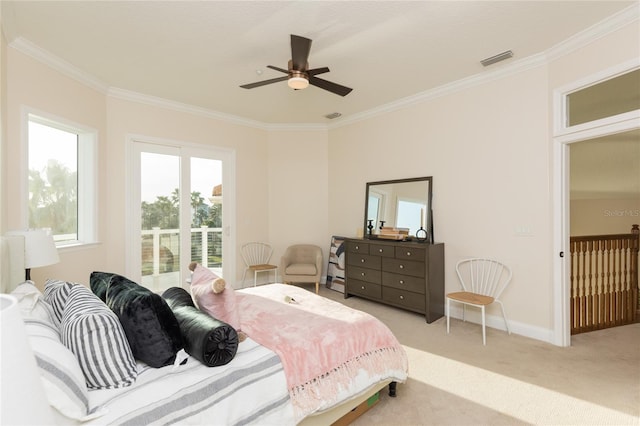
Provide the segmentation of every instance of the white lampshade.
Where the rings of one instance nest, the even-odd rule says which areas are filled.
[[[30,345],[16,297],[0,293],[0,345],[1,351],[0,388],[1,396],[0,425],[48,425],[54,423],[54,416],[46,397],[39,370]]]
[[[11,235],[22,235],[25,239],[25,256],[24,261],[26,269],[35,268],[54,264],[59,262],[58,252],[53,238],[47,231],[40,229],[29,229],[31,230],[11,231],[6,234]]]

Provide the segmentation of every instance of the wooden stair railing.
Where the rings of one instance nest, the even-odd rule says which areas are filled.
[[[640,318],[638,311],[640,307],[638,284],[638,257],[640,230],[638,225],[634,223],[630,234],[603,235],[570,237],[571,266],[570,270],[571,288],[571,334],[574,334],[628,324],[635,322]]]

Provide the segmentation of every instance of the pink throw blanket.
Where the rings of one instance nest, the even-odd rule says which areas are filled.
[[[329,408],[337,403],[338,394],[345,391],[360,374],[366,374],[368,378],[380,381],[390,378],[403,382],[407,376],[408,365],[406,353],[395,337],[385,325],[369,314],[359,311],[293,286],[281,284],[272,284],[238,291],[237,296],[241,319],[242,329],[253,340],[277,353],[283,364],[296,416],[300,419],[318,410]],[[287,296],[293,298],[296,302],[286,303]]]

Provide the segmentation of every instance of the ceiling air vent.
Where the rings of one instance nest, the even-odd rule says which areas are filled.
[[[338,112],[334,112],[329,114],[328,114],[324,116],[325,118],[330,119],[334,119],[340,117],[342,114]]]
[[[487,58],[484,59],[480,61],[482,65],[486,67],[487,66],[507,59],[513,57],[513,52],[510,50],[503,52],[491,57]]]

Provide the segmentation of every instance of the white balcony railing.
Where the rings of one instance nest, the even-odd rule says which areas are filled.
[[[220,275],[222,267],[222,228],[211,228],[203,226],[199,228],[191,228],[191,251],[186,259],[180,252],[180,238],[178,229],[161,229],[156,227],[151,230],[142,230],[142,285],[156,291],[161,291],[172,286],[181,286],[179,270],[185,268],[191,262],[197,262]]]

